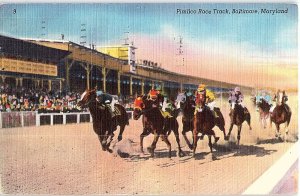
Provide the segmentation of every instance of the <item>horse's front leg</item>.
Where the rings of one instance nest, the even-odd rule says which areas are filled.
[[[280,125],[276,123],[275,122],[276,128],[276,130],[275,137],[278,138],[280,137]]]
[[[186,122],[183,122],[183,127],[182,134],[187,144],[191,151],[193,148],[193,146],[188,139],[186,135],[186,133],[190,130],[191,130]]]
[[[109,150],[109,148],[114,136],[114,135],[113,131],[108,137],[109,137],[109,142],[107,144],[107,150],[110,152],[112,152],[110,148]]]
[[[231,133],[231,132],[233,128],[233,124],[234,126],[233,122],[231,122],[228,134],[227,136],[228,140],[229,140]]]
[[[185,154],[182,150],[180,145],[180,141],[178,129],[178,125],[177,123],[173,131],[175,135],[176,141],[178,145],[178,156],[180,157],[185,156]]]
[[[118,141],[121,141],[122,139],[122,135],[124,131],[125,127],[125,125],[120,125],[120,129],[118,137]]]
[[[151,157],[154,157],[154,151],[156,147],[157,142],[159,138],[159,134],[158,136],[157,131],[156,129],[154,132],[154,139],[150,147],[147,148],[151,155]]]
[[[196,128],[194,128],[193,133],[193,156],[195,159],[195,154],[197,146],[197,142],[199,138],[198,137],[198,130],[197,132]]]
[[[105,150],[107,149],[106,142],[103,142],[104,138],[104,136],[102,135],[98,135],[98,138],[103,151],[107,151]]]
[[[168,135],[166,133],[165,135],[161,135],[162,140],[166,143],[169,151],[169,156],[167,157],[171,158],[171,144],[168,139]]]
[[[239,147],[240,142],[241,134],[242,125],[239,125],[238,127],[238,131],[237,140],[238,140],[237,145],[238,143],[238,149]]]
[[[142,134],[140,136],[140,148],[142,153],[144,154],[143,145],[143,141],[144,137],[148,136],[150,133],[150,131],[146,131],[148,130],[144,128]]]

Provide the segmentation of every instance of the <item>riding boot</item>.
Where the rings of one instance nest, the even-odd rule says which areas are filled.
[[[107,105],[109,112],[111,116],[111,118],[114,118],[115,116],[115,114],[112,110],[111,106],[109,105]]]

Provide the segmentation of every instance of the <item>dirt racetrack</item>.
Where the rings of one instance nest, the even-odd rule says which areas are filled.
[[[139,150],[139,136],[141,132],[141,121],[130,120],[130,126],[125,129],[122,141],[116,144],[114,140],[113,154],[101,151],[99,142],[92,129],[92,123],[20,128],[0,129],[0,170],[1,182],[0,191],[5,194],[125,194],[240,194],[255,180],[290,148],[298,138],[298,113],[297,95],[288,100],[293,112],[288,140],[285,144],[273,138],[275,126],[263,130],[258,123],[258,115],[250,101],[246,103],[252,115],[252,125],[253,129],[251,132],[245,122],[242,131],[241,145],[239,150],[235,147],[236,129],[235,127],[230,142],[225,142],[220,131],[216,127],[215,132],[222,138],[215,147],[215,153],[217,160],[212,161],[209,151],[207,137],[198,143],[196,158],[191,158],[191,153],[181,136],[181,143],[187,156],[180,158],[176,156],[177,148],[174,135],[170,135],[172,147],[172,159],[167,158],[167,149],[165,143],[159,140],[154,159],[150,158],[148,153],[142,155]],[[220,101],[221,110],[226,119],[226,131],[228,132],[229,122],[228,115],[229,107],[225,101]],[[145,139],[144,146],[149,146],[154,136],[150,135]],[[181,122],[181,116],[177,120]]]

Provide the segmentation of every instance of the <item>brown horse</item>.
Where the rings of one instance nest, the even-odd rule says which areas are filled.
[[[257,102],[257,106],[259,114],[260,122],[264,129],[267,127],[267,123],[266,120],[270,115],[270,110],[271,106],[265,99],[261,98],[262,99]]]
[[[251,118],[251,116],[249,112],[246,107],[244,109],[240,104],[236,103],[234,109],[230,111],[229,117],[230,115],[231,122],[229,130],[228,137],[230,137],[231,132],[233,128],[233,125],[236,125],[238,129],[238,134],[237,136],[238,141],[237,143],[239,147],[239,145],[241,136],[240,136],[242,128],[242,125],[245,120],[248,123],[250,130],[252,129],[250,124]]]
[[[211,137],[213,136],[215,139],[215,144],[219,139],[219,137],[216,137],[215,133],[213,129],[216,125],[223,128],[220,130],[223,130],[225,139],[228,140],[228,138],[225,133],[225,127],[224,129],[225,123],[224,119],[219,109],[216,110],[218,115],[219,115],[219,118],[215,118],[213,111],[211,111],[209,107],[205,105],[204,99],[200,99],[199,110],[195,115],[193,122],[194,126],[193,133],[193,157],[195,157],[195,154],[197,146],[197,142],[199,138],[198,133],[202,133],[202,137],[207,134],[209,141],[209,145],[211,153],[212,153],[212,144]]]
[[[279,89],[275,98],[276,100],[276,106],[271,114],[270,119],[270,123],[274,122],[275,123],[277,132],[275,136],[279,138],[280,136],[280,124],[286,123],[285,124],[285,135],[289,134],[288,133],[288,128],[290,121],[292,113],[290,108],[286,103],[286,102],[288,99],[285,93],[285,91],[281,91]],[[285,138],[286,140],[286,137]]]
[[[193,147],[193,146],[188,139],[186,135],[187,132],[192,131],[194,127],[193,122],[194,118],[195,106],[194,96],[192,95],[189,96],[185,93],[179,93],[177,97],[176,102],[177,108],[181,110],[183,116],[182,117],[182,123],[183,125],[182,134],[188,146],[192,151]]]
[[[115,104],[115,111],[119,111],[119,115],[116,115],[112,118],[108,107],[101,104],[97,101],[96,97],[96,89],[92,90],[86,90],[81,96],[81,100],[77,104],[78,106],[83,107],[87,106],[91,114],[93,121],[93,127],[94,131],[98,136],[98,137],[103,151],[113,152],[109,147],[111,142],[114,136],[114,132],[117,128],[117,126],[120,126],[120,131],[118,137],[118,141],[122,141],[122,135],[124,131],[126,125],[130,125],[129,124],[128,116],[124,107],[119,104]],[[110,140],[108,141],[109,136]]]
[[[178,146],[178,157],[185,156],[185,153],[181,149],[179,136],[178,129],[179,126],[176,117],[166,118],[165,119],[158,107],[153,107],[153,101],[146,98],[146,96],[140,96],[135,99],[134,106],[134,111],[133,116],[135,120],[138,120],[142,115],[143,131],[140,137],[140,146],[142,154],[143,152],[143,139],[151,133],[154,134],[154,139],[152,143],[151,147],[148,147],[148,151],[150,152],[152,157],[154,157],[154,150],[155,150],[157,142],[160,136],[167,145],[169,150],[169,158],[171,158],[171,145],[168,139],[168,136],[172,130],[175,135]]]
[[[194,122],[195,104],[194,95],[187,95],[187,93],[179,93],[177,97],[176,102],[177,107],[181,110],[183,116],[182,117],[182,121],[183,127],[182,134],[188,146],[192,151],[193,147],[193,146],[189,141],[186,135],[187,132],[192,131],[193,131],[194,127]],[[215,123],[218,128],[223,132],[224,136],[224,140],[228,140],[230,138],[226,136],[225,129],[225,121],[223,116],[219,108],[214,108],[214,110],[220,118],[215,119]],[[215,140],[218,141],[220,137],[215,137]],[[203,139],[203,133],[200,137],[200,139]]]

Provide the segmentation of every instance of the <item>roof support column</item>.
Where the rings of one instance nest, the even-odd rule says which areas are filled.
[[[183,83],[181,81],[180,86],[180,92],[183,92]]]
[[[141,94],[144,95],[144,88],[145,82],[143,78],[141,81]]]
[[[133,94],[132,81],[132,76],[130,76],[130,93],[131,97]]]
[[[52,81],[50,80],[48,80],[48,87],[49,89],[47,90],[51,91],[52,89]]]
[[[73,59],[69,65],[69,62],[67,58],[66,60],[66,64],[65,62],[66,68],[66,87],[69,91],[70,87],[70,70],[75,61]]]
[[[119,96],[121,93],[121,74],[119,70],[117,73],[117,92]]]
[[[106,76],[107,76],[106,72],[106,68],[104,67],[102,67],[102,71],[103,83],[103,90],[102,88],[103,92],[106,92]]]
[[[60,79],[59,82],[59,87],[61,93],[62,90],[62,79]],[[39,82],[39,81],[38,80],[38,82]]]
[[[23,78],[21,78],[23,77],[19,78],[20,83],[20,87],[24,86],[23,85]]]
[[[86,70],[87,78],[86,85],[87,89],[90,89],[90,74],[91,68],[89,64],[86,65]]]

